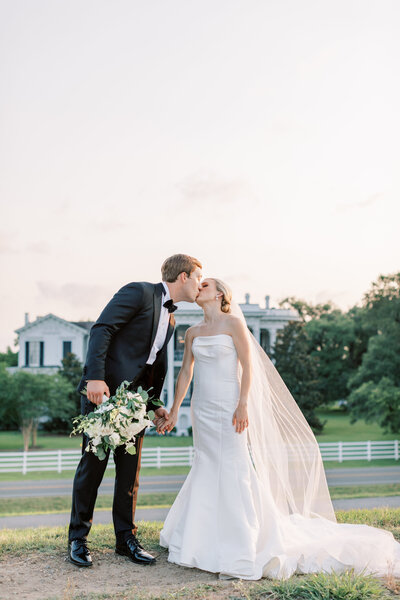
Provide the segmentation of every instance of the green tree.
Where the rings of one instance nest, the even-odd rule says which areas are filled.
[[[0,363],[0,420],[2,424],[7,419],[7,414],[9,403],[9,399],[11,378],[8,372],[4,363]]]
[[[309,351],[310,343],[304,322],[290,321],[283,329],[278,332],[272,355],[277,369],[300,408],[309,424],[315,432],[321,432],[324,425],[315,413],[316,409],[322,404],[324,400],[320,390],[317,374],[317,360]]]
[[[313,305],[301,299],[294,297],[287,297],[280,302],[279,305],[282,308],[291,308],[297,311],[302,321],[306,323],[312,319],[316,319],[321,317],[322,315],[330,313],[334,310],[334,305],[330,302],[322,303]]]
[[[352,422],[363,418],[366,422],[376,422],[387,431],[394,433],[400,432],[400,273],[390,275],[381,275],[364,296],[363,305],[362,321],[369,336],[367,349],[362,356],[361,363],[353,376],[349,379],[348,386],[351,392],[348,399]]]
[[[380,333],[370,338],[367,351],[363,356],[362,364],[349,381],[349,388],[352,390],[348,398],[349,408],[353,423],[362,418],[367,422],[376,422],[385,430],[394,433],[400,432],[400,331],[395,330],[390,333]]]
[[[305,328],[307,344],[307,353],[315,359],[315,374],[316,384],[323,398],[325,404],[344,399],[348,396],[347,382],[354,369],[354,354],[356,330],[352,316],[345,314],[330,302],[314,305],[290,296],[281,302],[281,306],[293,308],[298,311]]]
[[[366,314],[367,310],[363,307],[355,306],[348,311],[347,316],[352,320],[353,326],[354,337],[349,343],[349,362],[353,372],[361,366],[363,354],[367,351],[369,338],[376,332],[373,327],[367,323]]]
[[[394,384],[392,380],[388,377],[383,376],[377,383],[370,381],[364,383],[352,392],[350,397],[352,416],[353,414],[352,422],[356,422],[357,418],[362,418],[367,422],[378,423],[384,430],[392,433],[396,433],[400,432],[400,387]]]
[[[13,352],[10,347],[11,346],[7,346],[7,350],[4,354],[4,352],[0,353],[0,363],[4,363],[7,366],[18,366],[18,352]]]
[[[321,314],[320,318],[315,318],[306,323],[305,328],[307,333],[310,355],[316,359],[316,374],[318,381],[318,388],[322,395],[324,403],[329,403],[346,398],[348,394],[347,383],[353,371],[352,361],[350,357],[350,348],[355,336],[354,329],[354,324],[351,318],[339,310],[334,310],[330,312]]]
[[[17,421],[22,432],[24,444],[24,450],[28,451],[31,435],[32,437],[32,445],[36,447],[37,431],[39,422],[42,417],[67,416],[71,417],[75,413],[75,408],[71,403],[69,396],[72,385],[59,375],[35,374],[20,370],[12,374],[6,401],[7,405],[6,409]]]
[[[62,366],[59,370],[59,375],[71,384],[71,390],[69,394],[69,398],[71,405],[75,407],[73,417],[81,413],[80,399],[80,395],[76,390],[82,375],[82,364],[74,353],[69,353],[62,359]],[[44,423],[44,430],[60,433],[70,433],[72,426],[70,417],[67,414],[62,416],[53,418]]]
[[[400,327],[400,273],[385,275],[380,275],[375,283],[373,282],[370,290],[364,295],[363,304],[366,310],[365,315],[365,324],[368,325],[377,332],[389,332]]]

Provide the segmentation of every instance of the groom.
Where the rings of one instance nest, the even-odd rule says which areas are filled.
[[[82,413],[86,414],[94,410],[102,401],[104,393],[109,397],[124,380],[132,381],[132,389],[141,386],[145,389],[153,388],[150,393],[153,397],[160,397],[167,369],[167,344],[173,333],[175,321],[172,312],[177,309],[173,302],[185,301],[194,302],[199,292],[203,266],[198,260],[185,254],[176,254],[166,259],[161,267],[162,283],[154,284],[146,282],[130,283],[121,288],[108,303],[91,329],[86,361],[78,389],[80,393],[87,385],[87,398],[81,394]],[[114,451],[115,473],[114,499],[112,512],[116,541],[116,552],[140,564],[150,564],[155,562],[155,558],[143,549],[136,537],[137,528],[134,523],[134,519],[139,483],[140,460],[144,433],[145,429],[136,436],[136,455],[127,454],[123,445]],[[68,554],[70,562],[81,567],[90,567],[93,563],[87,546],[87,538],[92,524],[93,514],[98,488],[102,480],[109,456],[109,451],[105,460],[100,461],[93,453],[84,451],[89,439],[83,435],[82,456],[74,478],[71,515],[68,540]],[[165,408],[153,405],[150,400],[146,408],[155,412],[154,424],[168,420],[168,413]]]

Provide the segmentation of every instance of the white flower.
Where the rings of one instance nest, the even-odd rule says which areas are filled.
[[[104,397],[102,404],[95,409],[91,415],[80,420],[80,425],[76,427],[74,432],[84,432],[90,439],[85,451],[97,454],[104,443],[104,450],[110,447],[115,448],[125,444],[127,451],[134,452],[135,436],[147,426],[154,425],[147,416],[146,409],[146,402],[139,393],[125,389],[128,382],[123,382],[117,391],[117,395],[108,398]]]
[[[114,430],[110,425],[106,425],[101,428],[101,434],[103,437],[107,435],[110,436],[113,432]]]
[[[112,410],[114,407],[114,405],[112,403],[104,402],[95,410],[96,414],[101,414],[108,411]]]
[[[141,418],[145,417],[146,413],[146,405],[144,404],[142,404],[139,409],[136,410],[135,414],[135,418],[141,419]]]
[[[144,428],[147,424],[147,420],[140,419],[139,422],[135,422],[131,423],[130,424],[129,426],[125,428],[126,436],[128,439],[132,438]]]
[[[120,436],[117,432],[113,432],[109,437],[110,438],[110,442],[115,446],[118,446],[120,442]]]
[[[97,421],[93,422],[90,422],[85,428],[85,432],[90,438],[97,437],[101,435],[101,431],[102,425],[101,421]]]

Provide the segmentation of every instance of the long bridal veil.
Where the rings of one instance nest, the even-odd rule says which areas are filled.
[[[391,532],[362,524],[337,523],[329,493],[319,446],[307,422],[274,365],[246,326],[249,337],[251,350],[252,378],[248,404],[249,424],[247,431],[249,451],[260,487],[260,494],[257,499],[259,508],[259,531],[256,562],[263,575],[282,578],[290,577],[294,572],[300,573],[342,571],[352,567],[357,572],[400,577],[400,546]],[[246,322],[239,306],[234,303],[231,313]]]
[[[250,339],[252,372],[252,380],[248,404],[249,425],[248,430],[249,451],[260,483],[265,492],[271,494],[276,510],[282,515],[298,514],[307,518],[323,517],[336,522],[335,514],[330,497],[319,447],[313,432],[271,360],[258,343],[247,327],[243,313],[239,305],[234,302],[231,306],[231,314],[243,320]]]

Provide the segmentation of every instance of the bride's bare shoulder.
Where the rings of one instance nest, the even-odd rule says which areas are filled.
[[[230,314],[226,314],[225,318],[227,327],[229,328],[232,333],[240,331],[242,331],[246,326],[242,318]]]
[[[187,329],[185,333],[185,341],[192,341],[195,336],[200,335],[201,327],[201,323],[192,326]]]
[[[232,326],[236,326],[239,324],[243,324],[243,319],[240,318],[240,317],[227,313],[225,316],[226,322],[232,325]]]

